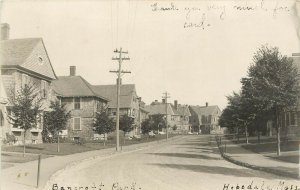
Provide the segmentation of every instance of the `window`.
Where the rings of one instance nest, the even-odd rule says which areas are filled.
[[[296,125],[296,113],[291,113],[291,125]]]
[[[61,98],[61,104],[63,105],[67,105],[68,104],[69,105],[73,103],[73,98]]]
[[[173,121],[175,120],[175,116],[172,115],[171,118],[172,122]]]
[[[29,76],[26,74],[22,74],[22,76],[21,83],[23,88],[26,87],[24,86],[29,84]]]
[[[74,109],[80,109],[80,98],[74,98]]]
[[[1,109],[0,111],[0,126],[4,126],[4,119],[3,114]]]
[[[131,116],[131,109],[128,109],[127,111],[127,115],[130,116]]]
[[[42,129],[42,125],[43,123],[42,119],[43,117],[42,113],[41,113],[37,115],[37,121],[36,125],[37,123],[36,128],[41,129]]]
[[[74,118],[73,121],[73,130],[81,130],[81,118]]]
[[[98,101],[97,101],[96,105],[97,103],[97,111],[100,111],[103,107],[104,109],[104,106],[102,102]]]
[[[41,80],[41,90],[40,94],[41,92],[41,97],[44,98],[48,97],[47,96],[47,90],[46,92],[47,86],[47,81]]]

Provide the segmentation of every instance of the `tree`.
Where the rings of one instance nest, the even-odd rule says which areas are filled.
[[[275,125],[277,132],[277,155],[280,156],[280,131],[281,127],[279,122],[280,114],[284,113],[285,110],[296,105],[297,99],[299,92],[298,81],[299,83],[299,75],[297,70],[290,59],[285,56],[281,55],[277,47],[272,47],[262,46],[255,54],[253,58],[253,63],[250,67],[248,73],[249,80],[251,83],[253,94],[253,98],[257,103],[263,107],[263,111],[272,113],[274,115]]]
[[[26,147],[26,142],[25,140],[27,131],[37,125],[37,120],[38,114],[42,111],[40,110],[41,106],[41,99],[39,98],[39,94],[35,89],[33,85],[31,85],[25,84],[24,86],[19,89],[16,93],[12,93],[10,97],[10,102],[12,106],[11,109],[11,115],[8,116],[10,124],[11,123],[15,127],[17,127],[24,130],[23,133],[23,157],[25,157]]]
[[[178,125],[174,125],[172,128],[173,131],[176,131],[178,127],[176,126]]]
[[[93,128],[96,133],[101,135],[102,134],[104,135],[104,139],[103,143],[104,147],[106,142],[106,138],[105,134],[112,132],[114,129],[115,123],[114,125],[113,117],[112,119],[109,115],[108,108],[102,108],[101,111],[96,113],[96,117],[93,124],[94,128]]]
[[[60,104],[60,101],[56,100],[57,101],[51,101],[50,103],[50,107],[48,107],[52,110],[48,112],[45,112],[44,119],[44,127],[43,132],[44,136],[51,134],[54,138],[56,135],[57,141],[57,152],[60,152],[59,143],[59,133],[66,128],[67,123],[70,118],[70,110],[69,113],[66,109],[64,104]]]
[[[151,115],[151,118],[153,122],[152,125],[154,126],[152,127],[154,131],[155,130],[158,131],[163,128],[166,128],[166,124],[164,115],[156,114],[158,115]]]
[[[232,114],[232,110],[230,110],[228,106],[222,111],[222,112],[219,119],[219,123],[222,128],[227,128],[230,132],[231,133],[235,132],[236,128],[236,126],[232,118],[233,112]]]
[[[144,120],[141,125],[142,134],[148,134],[148,139],[149,137],[149,131],[150,133],[153,129],[153,121],[149,118],[145,120]]]
[[[233,92],[233,95],[227,96],[228,104],[228,105],[224,110],[221,115],[220,120],[220,124],[222,127],[226,127],[230,129],[232,131],[237,131],[238,142],[239,140],[240,126],[242,126],[242,130],[245,132],[246,142],[248,145],[249,128],[253,122],[256,115],[254,111],[251,107],[252,105],[244,95],[243,93],[239,93]]]
[[[123,115],[120,120],[119,126],[120,124],[120,131],[121,129],[124,133],[124,145],[125,143],[125,137],[126,133],[128,133],[133,130],[133,128],[134,118],[130,117],[127,115]]]
[[[248,128],[249,124],[252,120],[253,115],[252,114],[247,107],[245,98],[240,94],[242,93],[237,93],[233,92],[233,95],[227,97],[229,104],[229,109],[231,110],[233,123],[235,123],[236,127],[243,126],[243,130],[245,131],[246,142],[248,145]]]

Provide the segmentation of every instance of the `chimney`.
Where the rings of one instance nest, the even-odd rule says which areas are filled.
[[[174,100],[174,106],[177,111],[178,108],[178,101],[176,100]]]
[[[118,84],[118,79],[119,81],[118,77],[116,80],[116,84]],[[120,79],[120,85],[122,85],[122,79]]]
[[[163,105],[164,104],[166,103],[166,102],[164,98],[162,100]]]
[[[208,102],[206,102],[206,107],[208,107]]]
[[[6,23],[2,23],[1,26],[1,40],[8,40],[9,38],[9,32],[10,28],[9,24]]]
[[[76,76],[76,66],[70,66],[70,76]]]

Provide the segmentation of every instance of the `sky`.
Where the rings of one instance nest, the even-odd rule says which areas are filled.
[[[119,47],[128,52],[129,61],[124,61],[121,69],[131,71],[131,74],[124,74],[122,84],[136,84],[137,94],[148,104],[155,100],[161,100],[164,92],[170,92],[170,101],[178,100],[179,104],[204,105],[206,101],[211,105],[218,105],[222,110],[227,104],[226,96],[241,88],[240,79],[246,76],[254,54],[262,45],[278,46],[282,54],[289,56],[293,53],[300,52],[299,39],[297,32],[300,22],[296,15],[294,0],[257,0],[247,1],[241,0],[195,1],[149,1],[121,0],[104,1],[88,0],[29,0],[25,1],[9,0],[2,0],[0,22],[10,24],[10,39],[21,38],[42,37],[53,67],[58,76],[69,75],[69,66],[73,65],[77,67],[76,73],[84,78],[92,84],[116,84],[116,75],[108,71],[118,69],[118,63],[111,58],[118,56],[112,51]]]

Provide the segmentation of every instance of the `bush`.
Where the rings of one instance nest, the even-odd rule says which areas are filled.
[[[4,144],[11,144],[15,143],[17,139],[16,138],[14,134],[12,134],[6,133],[6,139],[4,140],[3,141]]]

